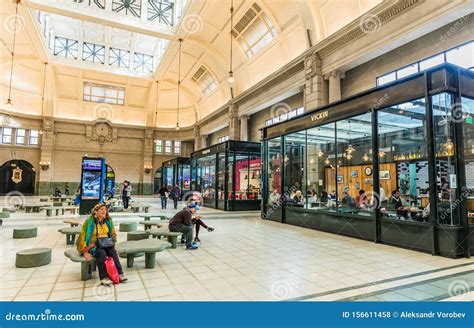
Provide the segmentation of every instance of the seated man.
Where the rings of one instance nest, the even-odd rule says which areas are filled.
[[[408,217],[408,210],[404,208],[403,203],[402,205],[401,195],[399,191],[400,190],[394,190],[393,189],[391,199],[390,197],[388,208],[392,210],[396,210],[397,216],[401,218],[407,219]]]
[[[342,202],[342,207],[356,207],[356,203],[354,199],[350,196],[348,191],[344,191],[343,194]]]
[[[194,250],[198,248],[196,244],[193,241],[193,216],[196,212],[196,206],[191,205],[176,213],[170,221],[169,226],[169,230],[172,232],[180,232],[184,234],[186,239],[186,250]]]
[[[210,232],[214,231],[214,228],[208,226],[202,221],[202,217],[200,216],[195,216],[192,220],[193,223],[196,227],[196,234],[194,240],[196,242],[201,242],[201,240],[199,238],[199,234],[200,228],[201,226],[206,229],[207,229],[208,232]],[[198,210],[200,210],[200,208],[197,204],[193,203],[192,203],[187,207],[189,208],[193,208],[197,211]],[[183,239],[182,242],[183,244]]]

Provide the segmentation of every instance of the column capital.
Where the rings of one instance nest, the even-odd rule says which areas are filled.
[[[318,52],[315,51],[307,54],[306,55],[304,59],[305,75],[305,76],[307,80],[308,80],[318,75],[322,75],[322,62]]]
[[[340,71],[338,70],[334,70],[324,75],[324,79],[327,80],[329,80],[331,78],[338,78],[340,79],[345,78],[345,72]]]

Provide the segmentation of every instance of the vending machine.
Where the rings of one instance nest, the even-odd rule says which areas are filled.
[[[89,214],[94,206],[98,203],[103,202],[105,185],[106,171],[105,158],[95,158],[83,157],[82,162],[81,187],[80,207],[79,210],[80,214]]]

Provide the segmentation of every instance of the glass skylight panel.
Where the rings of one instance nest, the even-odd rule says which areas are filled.
[[[444,63],[444,53],[440,53],[442,54],[439,54],[419,62],[420,67],[420,71],[422,71],[441,64]]]
[[[105,48],[104,46],[86,42],[84,42],[83,51],[83,60],[91,62],[104,64],[105,58]]]
[[[122,68],[127,68],[127,70],[130,66],[130,51],[125,50],[116,48],[110,48],[109,53],[109,64],[112,66],[116,66]]]
[[[126,14],[124,15],[140,18],[141,14],[141,4],[142,0],[113,0],[112,3],[112,9],[114,12],[121,13]]]
[[[153,56],[148,55],[139,53],[135,53],[134,56],[134,70],[141,72],[148,73],[152,73],[153,71]]]
[[[91,83],[89,82],[84,82],[83,93],[83,100],[86,101],[102,103],[107,103],[117,105],[124,105],[125,89],[122,87],[111,86]]]
[[[392,72],[381,76],[377,78],[377,84],[378,86],[386,84],[396,80],[396,73],[394,72]]]
[[[198,84],[202,92],[205,96],[209,96],[217,87],[218,86],[216,81],[211,74],[207,71],[200,77],[199,81],[198,79]]]
[[[148,0],[147,17],[148,21],[155,21],[170,26],[174,26],[174,5],[173,1],[163,0]]]
[[[398,70],[397,71],[397,77],[398,79],[403,78],[410,75],[418,72],[418,63],[416,63],[405,67]]]
[[[453,49],[447,52],[446,53],[446,58],[447,62],[465,68],[470,68],[474,67],[474,41],[469,43]]]
[[[54,54],[55,56],[59,56],[67,58],[72,58],[77,59],[78,53],[78,41],[61,37],[57,37],[55,38],[54,49]]]

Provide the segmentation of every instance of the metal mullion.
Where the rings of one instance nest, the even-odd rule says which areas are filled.
[[[281,184],[280,182],[281,190],[281,198],[283,198],[281,209],[281,223],[286,223],[286,201],[284,193],[285,187],[284,189],[285,179],[285,174],[286,170],[285,159],[286,154],[285,153],[285,139],[283,134],[281,137],[280,135],[280,147],[281,155],[282,155],[280,164],[281,178]]]
[[[432,99],[429,93],[431,89],[431,75],[426,72],[424,73],[425,91],[425,103],[426,125],[427,148],[428,166],[429,188],[430,212],[431,238],[431,251],[432,255],[436,255],[438,247],[437,234],[438,207],[437,182],[436,161],[433,119],[432,103]]]
[[[373,193],[372,198],[378,195],[379,199],[377,204],[375,199],[373,203],[376,207],[374,213],[374,242],[380,242],[381,233],[380,212],[381,204],[382,200],[380,196],[380,185],[379,174],[380,170],[379,155],[378,125],[378,113],[376,109],[372,109],[371,113],[372,121],[372,163],[373,185]]]

